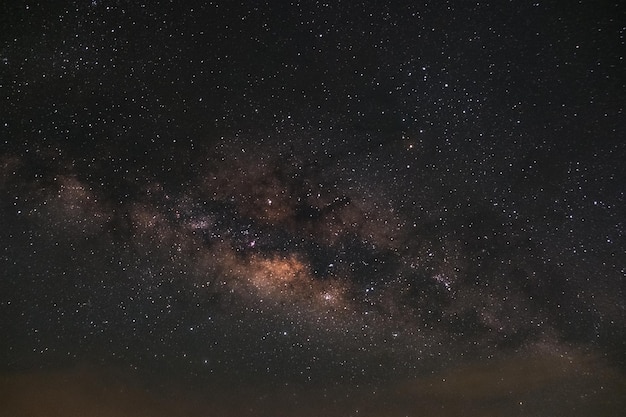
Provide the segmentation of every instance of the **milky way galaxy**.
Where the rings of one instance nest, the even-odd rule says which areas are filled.
[[[617,415],[624,407],[626,348],[624,221],[623,41],[619,5],[518,3],[511,5],[472,4],[268,2],[253,4],[230,2],[127,3],[102,0],[65,4],[61,1],[12,5],[4,12],[0,49],[0,315],[1,326],[0,414],[20,416],[126,415],[297,416]]]

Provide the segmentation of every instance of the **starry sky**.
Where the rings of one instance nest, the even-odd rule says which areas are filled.
[[[624,71],[624,5],[612,1],[404,2],[380,1],[11,1],[0,15],[0,413],[16,416],[461,416],[611,416],[626,408],[626,268],[624,210],[626,77]]]

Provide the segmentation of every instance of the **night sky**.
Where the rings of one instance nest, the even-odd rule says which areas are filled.
[[[379,1],[162,1],[89,0],[71,1],[4,1],[0,11],[0,414],[10,416],[374,416],[617,416],[626,408],[625,102],[626,98],[624,5],[616,1],[403,2]]]

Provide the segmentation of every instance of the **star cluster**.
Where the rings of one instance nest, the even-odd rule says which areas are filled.
[[[186,2],[128,3],[101,0],[75,3],[17,4],[6,9],[0,47],[0,262],[1,384],[7,412],[15,415],[90,414],[96,407],[106,415],[250,415],[414,415],[418,409],[429,415],[551,414],[610,415],[623,407],[625,332],[623,188],[623,31],[620,5],[519,3],[514,5],[365,2]],[[27,404],[34,391],[41,393],[41,407]]]

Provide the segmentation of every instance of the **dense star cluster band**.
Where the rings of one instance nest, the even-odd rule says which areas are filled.
[[[624,408],[626,321],[624,229],[624,95],[622,6],[618,4],[518,2],[507,4],[436,2],[239,2],[235,1],[135,2],[97,0],[75,2],[15,3],[0,14],[0,350],[0,415],[135,415],[296,416],[615,415]]]

